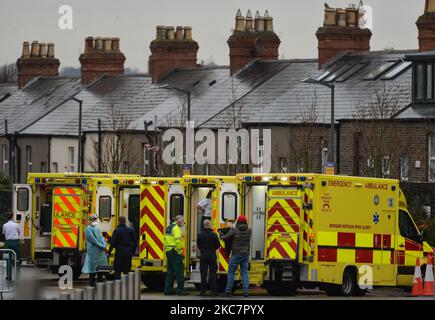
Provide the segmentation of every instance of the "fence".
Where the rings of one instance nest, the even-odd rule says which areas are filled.
[[[0,300],[3,300],[3,293],[9,293],[15,291],[16,287],[17,269],[17,258],[16,254],[13,250],[7,249],[0,249]]]
[[[78,288],[73,290],[66,290],[60,293],[59,298],[61,300],[140,300],[141,290],[141,273],[140,269],[137,269],[133,272],[129,272],[128,275],[121,275],[121,280],[108,281],[102,282],[97,282],[95,287]]]

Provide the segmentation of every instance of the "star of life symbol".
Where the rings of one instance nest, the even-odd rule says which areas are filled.
[[[376,211],[375,214],[373,216],[373,222],[376,224],[380,223],[379,222],[379,215]]]

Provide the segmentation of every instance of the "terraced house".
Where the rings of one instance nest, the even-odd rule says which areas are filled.
[[[2,167],[17,181],[24,181],[28,171],[103,171],[140,173],[146,175],[166,175],[179,174],[181,169],[162,164],[162,133],[166,128],[183,127],[186,119],[194,121],[197,129],[206,128],[216,131],[223,128],[271,129],[271,146],[266,146],[263,137],[252,143],[261,157],[266,147],[271,150],[271,172],[322,172],[328,162],[334,162],[336,173],[347,175],[360,175],[398,178],[405,182],[418,182],[418,189],[433,195],[435,176],[435,117],[434,74],[435,52],[435,0],[427,0],[422,16],[417,21],[419,49],[370,51],[371,31],[360,26],[361,11],[357,8],[336,9],[326,8],[323,25],[317,30],[318,50],[313,59],[278,59],[281,40],[274,31],[273,19],[268,12],[242,15],[240,11],[236,15],[234,29],[228,40],[230,63],[226,66],[205,66],[197,64],[197,55],[200,45],[193,38],[191,27],[156,27],[156,38],[150,43],[149,74],[124,75],[124,58],[118,38],[86,37],[84,53],[80,56],[81,74],[79,78],[58,76],[59,60],[54,57],[54,44],[24,43],[22,55],[17,61],[19,72],[18,89],[3,94],[0,105],[0,138]],[[252,165],[243,166],[234,164],[224,166],[209,164],[193,166],[194,173],[232,173],[254,169]],[[427,204],[433,207],[434,199],[426,199]],[[79,142],[79,127],[83,135]],[[332,100],[335,108],[331,114]]]

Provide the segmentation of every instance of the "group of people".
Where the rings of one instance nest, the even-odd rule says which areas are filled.
[[[238,216],[236,225],[225,232],[219,229],[219,236],[212,230],[211,215],[211,191],[205,199],[197,205],[203,213],[201,221],[201,231],[198,236],[197,245],[200,252],[201,296],[205,295],[209,285],[212,295],[217,296],[217,251],[222,247],[219,238],[224,241],[227,253],[231,253],[229,264],[226,288],[224,294],[231,297],[233,289],[235,273],[239,265],[243,284],[243,293],[246,298],[249,294],[248,262],[249,260],[251,231],[248,227],[246,216]],[[115,279],[120,279],[121,273],[126,274],[131,270],[133,256],[138,244],[138,240],[134,231],[126,225],[126,220],[124,216],[119,217],[119,225],[114,231],[109,243],[109,249],[106,254],[106,240],[98,227],[98,216],[94,214],[90,216],[90,223],[85,232],[87,251],[82,271],[84,273],[89,274],[89,286],[95,286],[97,281],[102,281],[102,274],[98,269],[108,266],[108,258],[116,248],[114,264]],[[167,227],[164,241],[167,264],[167,272],[164,291],[164,295],[187,295],[184,286],[184,267],[183,234],[182,227],[185,223],[183,215],[175,216],[171,224]],[[3,227],[6,248],[12,249],[17,255],[17,261],[20,261],[19,252],[19,240],[20,232],[19,225],[13,221],[13,213],[8,213],[7,220]],[[176,279],[177,287],[174,292],[174,283]],[[10,269],[7,275],[10,279]]]
[[[219,230],[220,237],[213,231],[210,219],[203,219],[202,226],[202,231],[198,234],[197,244],[200,254],[200,265],[201,283],[200,296],[205,296],[209,283],[212,296],[218,296],[217,279],[217,252],[221,247],[219,237],[223,240],[226,246],[231,246],[226,250],[231,252],[228,267],[227,281],[224,296],[232,296],[235,274],[239,265],[243,286],[243,297],[249,297],[249,286],[248,267],[251,237],[251,231],[248,226],[247,220],[245,216],[241,215],[237,219],[236,225],[225,232],[223,230]],[[184,217],[180,215],[176,217],[171,225],[166,229],[165,242],[165,249],[167,260],[167,274],[164,295],[185,295],[189,294],[184,289],[183,240],[181,227],[184,225]],[[177,280],[177,288],[174,293],[174,281]]]

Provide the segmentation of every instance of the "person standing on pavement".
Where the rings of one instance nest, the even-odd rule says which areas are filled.
[[[20,231],[19,226],[13,219],[14,216],[12,212],[8,212],[6,215],[7,222],[3,225],[2,232],[5,238],[5,249],[9,249],[15,252],[16,256],[16,260],[17,268],[20,264],[20,241],[19,239],[20,235]],[[6,280],[12,280],[12,262],[13,264],[12,254],[10,254],[7,266],[7,273]]]
[[[97,225],[98,218],[96,214],[92,214],[90,218],[90,223],[86,230],[85,236],[86,236],[86,246],[87,251],[82,272],[89,274],[90,280],[89,285],[95,287],[96,283],[97,271],[97,267],[102,267],[108,265],[106,256],[105,252],[106,246],[106,242],[102,234]],[[103,281],[101,273],[98,273],[98,277],[97,281],[99,282]]]
[[[224,295],[227,296],[231,296],[234,282],[234,276],[238,266],[240,265],[240,268],[243,285],[243,293],[244,297],[249,297],[249,287],[248,266],[250,250],[251,234],[251,229],[248,228],[247,218],[244,216],[238,216],[235,228],[233,228],[227,233],[225,235],[221,234],[221,239],[224,241],[232,241],[232,254],[229,261],[227,284]]]
[[[184,275],[183,252],[183,239],[181,227],[184,225],[184,218],[181,214],[174,218],[174,221],[166,229],[164,240],[164,244],[167,263],[167,273],[166,277],[164,295],[174,295],[174,281],[176,278],[177,284],[176,295],[188,295],[188,293],[184,291]]]
[[[213,232],[210,220],[204,220],[203,225],[203,231],[199,233],[197,243],[198,247],[200,251],[200,263],[201,285],[201,289],[200,296],[205,296],[207,289],[207,278],[208,272],[210,279],[210,288],[213,296],[217,296],[217,259],[216,252],[221,246],[217,234]]]
[[[201,232],[203,229],[203,224],[205,220],[211,220],[212,199],[212,190],[210,190],[207,194],[206,198],[198,202],[197,206],[199,210],[200,210],[204,213],[203,214],[201,218]]]
[[[126,218],[122,216],[119,219],[119,223],[118,227],[114,230],[113,234],[110,240],[110,246],[108,252],[108,258],[114,248],[116,249],[114,263],[115,279],[121,279],[121,273],[126,274],[131,271],[132,262],[132,258],[138,244],[138,240],[135,233],[133,229],[129,228],[126,224]]]

